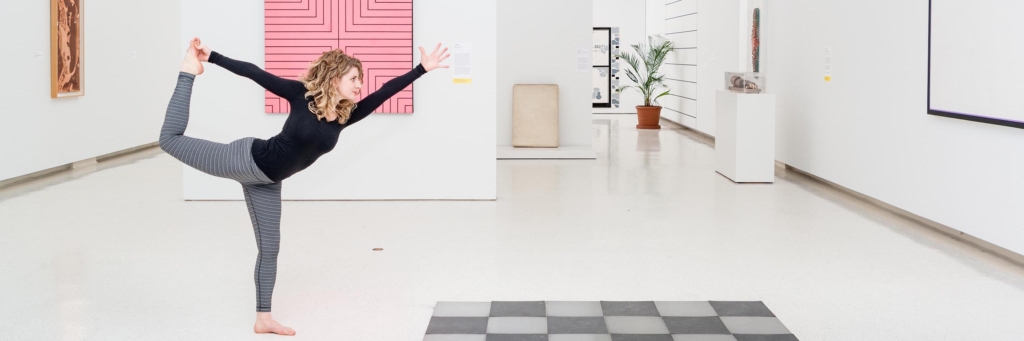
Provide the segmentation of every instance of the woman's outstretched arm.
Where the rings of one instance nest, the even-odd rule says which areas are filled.
[[[352,112],[349,119],[345,125],[350,125],[360,121],[382,105],[386,101],[413,83],[413,82],[428,71],[421,65],[410,71],[383,84],[378,90],[359,101],[356,107]]]
[[[220,66],[238,75],[249,78],[267,90],[283,98],[287,99],[302,98],[306,91],[305,86],[300,81],[285,79],[272,74],[251,63],[232,59],[205,48],[204,51],[209,62]]]
[[[419,47],[421,54],[421,63],[412,70],[401,76],[395,78],[387,82],[377,91],[369,95],[359,102],[356,108],[352,113],[345,125],[351,125],[361,120],[370,114],[379,107],[387,100],[411,84],[422,75],[436,68],[448,68],[448,65],[440,65],[440,62],[448,58],[447,48],[439,52],[441,46],[440,42],[435,48],[431,54],[426,54],[423,48]]]

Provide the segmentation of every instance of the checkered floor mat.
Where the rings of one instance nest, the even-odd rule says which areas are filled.
[[[792,341],[797,339],[762,302],[724,302],[720,301],[670,302],[643,301],[639,302],[574,302],[539,301],[535,302],[438,302],[423,341]]]

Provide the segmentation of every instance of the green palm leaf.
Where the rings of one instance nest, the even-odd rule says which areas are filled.
[[[662,97],[670,94],[670,90],[668,90],[655,97],[654,100],[656,102],[658,101],[656,100]]]
[[[644,105],[649,106],[659,98],[670,93],[670,91],[666,91],[652,98],[653,94],[660,88],[668,87],[664,84],[664,74],[660,73],[660,69],[667,57],[673,50],[673,43],[660,36],[649,36],[647,44],[637,44],[631,45],[637,54],[621,53],[616,56],[625,61],[629,68],[625,70],[628,78],[637,85],[624,86],[619,88],[620,92],[626,89],[633,88],[637,89],[644,97]],[[643,69],[640,68],[643,63]]]

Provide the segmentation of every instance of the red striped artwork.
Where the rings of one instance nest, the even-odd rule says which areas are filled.
[[[265,48],[266,70],[278,76],[296,80],[320,54],[331,49],[340,49],[361,61],[364,69],[364,86],[361,96],[374,92],[385,82],[410,70],[413,65],[412,26],[412,0],[265,0]],[[381,105],[375,112],[398,113],[413,113],[412,85]],[[290,111],[288,102],[266,91],[266,113],[286,113]]]

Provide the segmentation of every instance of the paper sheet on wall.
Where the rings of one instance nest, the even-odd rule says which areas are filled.
[[[577,60],[576,69],[577,72],[591,72],[592,67],[592,63],[591,59],[593,52],[589,49],[577,49],[576,56],[576,62]]]
[[[468,84],[472,83],[472,71],[471,44],[457,43],[453,45],[453,63],[452,67],[453,73],[453,83],[460,84]]]
[[[825,48],[825,69],[824,80],[827,82],[831,82],[832,78],[832,71],[831,67],[832,53],[831,48]]]

